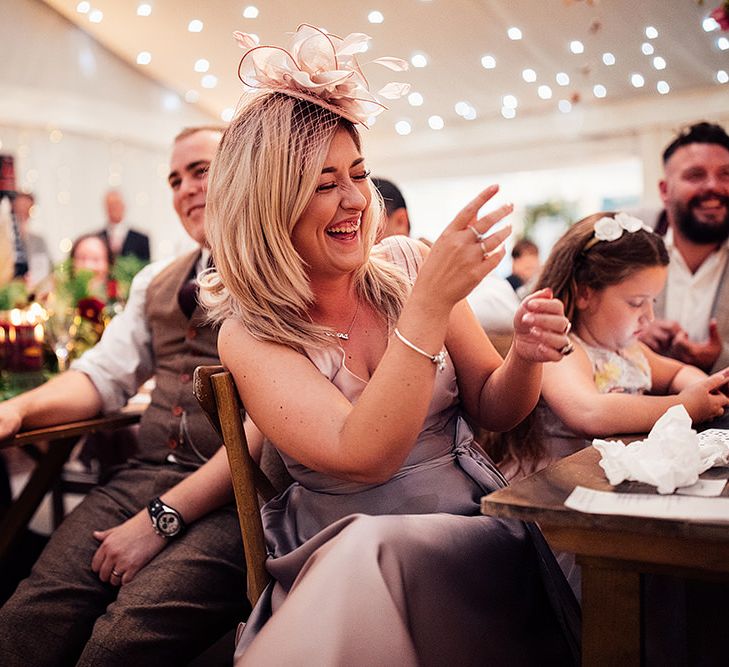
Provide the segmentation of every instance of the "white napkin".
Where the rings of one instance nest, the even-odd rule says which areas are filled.
[[[715,465],[726,464],[729,460],[729,439],[725,431],[713,429],[698,435],[691,425],[691,419],[683,405],[679,404],[670,408],[658,419],[645,440],[626,445],[621,441],[593,440],[593,445],[603,455],[600,463],[611,485],[616,485],[625,480],[646,482],[657,487],[658,493],[671,494],[679,487],[689,486],[697,482],[699,474]]]

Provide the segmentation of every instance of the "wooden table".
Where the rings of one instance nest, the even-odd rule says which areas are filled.
[[[619,492],[647,492],[647,485],[627,482],[616,488],[610,485],[598,463],[601,455],[594,448],[589,447],[482,499],[483,514],[537,522],[552,547],[557,550],[575,553],[582,568],[582,610],[583,616],[582,661],[584,665],[638,665],[641,661],[641,617],[640,574],[645,573],[670,574],[690,578],[729,581],[729,524],[723,523],[671,520],[582,513],[565,507],[563,503],[577,485],[597,490]],[[706,473],[714,477],[729,477],[729,469],[717,468]],[[729,496],[729,489],[725,487],[722,495]]]
[[[61,471],[73,448],[82,436],[104,430],[114,429],[138,423],[147,406],[137,404],[128,406],[119,412],[103,416],[19,432],[11,440],[0,443],[3,446],[32,446],[40,442],[48,442],[49,445],[45,451],[36,448],[36,465],[26,484],[7,512],[0,517],[0,560],[4,557],[18,535],[27,525],[43,499],[60,477]]]

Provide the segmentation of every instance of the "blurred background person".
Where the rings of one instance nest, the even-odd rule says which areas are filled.
[[[18,192],[14,200],[13,208],[18,230],[24,245],[27,261],[27,272],[24,276],[27,284],[34,286],[50,274],[52,270],[52,260],[45,239],[41,236],[31,231],[30,227],[35,214],[35,196],[31,193]]]
[[[466,299],[483,329],[498,352],[505,357],[511,345],[514,327],[514,318],[519,307],[521,299],[506,280],[500,276],[488,275],[472,290]]]
[[[511,252],[512,262],[512,272],[506,279],[515,292],[528,283],[537,276],[540,268],[539,251],[537,245],[527,238],[522,238],[516,242]],[[523,296],[520,291],[520,296]]]
[[[89,282],[89,293],[105,300],[115,295],[109,293],[111,271],[113,264],[113,254],[109,245],[104,238],[96,234],[87,234],[75,239],[70,252],[71,266],[74,273],[84,270],[91,272],[92,276]]]
[[[148,262],[150,258],[150,252],[149,237],[145,234],[131,228],[124,218],[126,209],[123,197],[119,191],[111,190],[106,193],[104,200],[107,218],[106,227],[98,234],[108,242],[114,257],[126,255],[134,255],[144,262]]]
[[[371,180],[379,192],[383,199],[385,207],[385,222],[379,237],[380,239],[390,236],[399,235],[410,236],[410,223],[405,200],[399,188],[392,182],[383,178],[373,177]]]

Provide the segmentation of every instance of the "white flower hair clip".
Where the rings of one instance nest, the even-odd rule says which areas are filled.
[[[370,36],[360,33],[354,33],[342,38],[310,25],[301,23],[294,34],[290,51],[276,46],[259,46],[257,36],[239,32],[233,33],[240,47],[247,50],[239,63],[238,76],[245,86],[252,89],[278,91],[297,98],[309,101],[333,112],[356,124],[368,125],[368,120],[388,108],[369,90],[369,85],[361,70],[356,55],[366,51]],[[385,99],[396,99],[408,93],[410,84],[390,82],[376,94]],[[390,57],[382,57],[371,61],[395,71],[405,71],[408,66],[406,61]]]
[[[619,212],[613,217],[604,216],[595,222],[594,227],[594,236],[585,246],[584,251],[592,247],[597,243],[601,241],[611,242],[621,238],[624,232],[633,233],[642,230],[652,233],[654,231],[641,220],[624,212]]]

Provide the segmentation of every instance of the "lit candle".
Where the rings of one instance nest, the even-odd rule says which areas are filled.
[[[43,325],[37,322],[37,313],[28,310],[12,309],[10,313],[10,321],[7,325],[7,343],[5,347],[5,363],[8,370],[14,372],[37,371],[42,370],[43,357],[41,344],[44,337]]]

